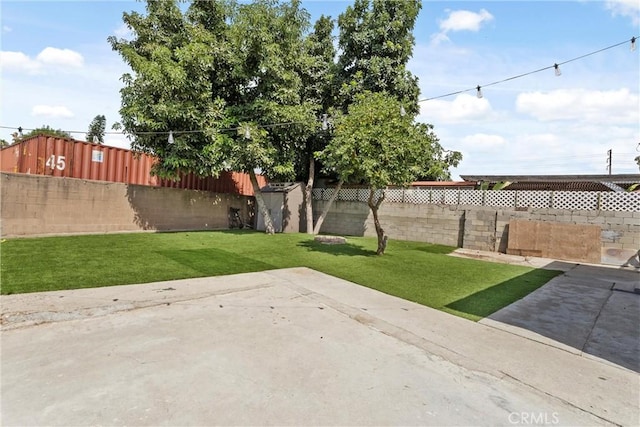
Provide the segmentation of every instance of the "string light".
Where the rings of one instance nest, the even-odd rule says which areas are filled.
[[[588,53],[574,58],[545,67],[482,85],[432,97],[419,99],[417,103],[444,98],[464,93],[475,90],[477,98],[483,98],[482,87],[492,86],[551,69],[554,69],[555,75],[561,76],[560,66],[572,62],[585,58],[630,42],[630,50],[635,52],[638,36],[634,36],[630,39]],[[173,143],[173,131],[141,131],[132,133],[135,135],[169,135],[168,140],[170,144]],[[302,121],[294,121],[290,122],[284,122],[261,125],[257,126],[261,128],[269,128],[305,123]],[[244,134],[250,137],[250,130],[247,128],[236,127],[232,128],[219,129],[219,132],[245,130]],[[36,129],[23,129],[22,127],[8,126],[0,126],[0,129],[17,129],[21,138],[22,136],[22,131],[32,131]],[[206,130],[188,130],[174,132],[178,134],[203,133]],[[326,114],[323,114],[322,129],[326,130],[328,126]],[[85,131],[63,131],[69,134],[85,134]],[[121,135],[125,132],[105,132],[105,135]],[[402,105],[399,113],[403,115],[407,113]]]
[[[400,114],[403,118],[406,114],[406,111],[403,105],[401,105],[400,108]]]
[[[174,144],[174,138],[173,133],[171,130],[169,133],[168,140],[168,144],[170,145]]]
[[[622,45],[628,43],[629,39],[624,41],[614,44],[588,53],[556,64],[531,71],[482,85],[484,87],[496,85],[544,71],[555,68],[555,65],[559,66],[585,58]],[[444,98],[472,91],[477,89],[477,87],[473,87],[432,97],[424,98],[418,100],[419,103],[422,102]],[[637,39],[639,36],[635,36],[630,39],[632,47],[634,51]]]

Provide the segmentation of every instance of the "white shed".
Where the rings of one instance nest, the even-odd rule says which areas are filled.
[[[304,198],[303,183],[299,182],[286,182],[282,183],[271,183],[261,189],[262,194],[266,205],[271,215],[275,232],[299,232],[305,228]],[[265,226],[263,216],[257,211],[257,225],[255,229],[265,231]]]

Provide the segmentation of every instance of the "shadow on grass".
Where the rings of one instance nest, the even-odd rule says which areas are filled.
[[[376,256],[375,251],[366,249],[362,246],[350,243],[338,244],[326,244],[312,240],[301,242],[296,246],[305,248],[309,251],[321,252],[332,255],[341,256]]]
[[[438,254],[447,255],[453,252],[457,248],[443,245],[433,244],[427,244],[429,245],[422,246],[415,249],[416,250],[422,252],[433,254]]]
[[[206,276],[212,276],[262,271],[278,268],[277,266],[259,261],[254,259],[219,249],[213,248],[206,248],[202,249],[166,250],[156,252],[165,257],[192,269]]]
[[[524,297],[563,272],[554,270],[546,270],[538,269],[513,278],[448,304],[445,307],[451,310],[469,315],[477,320],[488,316],[502,308]]]

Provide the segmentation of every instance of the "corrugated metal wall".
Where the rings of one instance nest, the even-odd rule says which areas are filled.
[[[21,173],[85,179],[164,187],[188,189],[253,196],[254,192],[248,174],[237,172],[223,172],[218,178],[210,177],[199,177],[193,174],[183,174],[179,181],[162,180],[150,173],[155,158],[146,154],[133,152],[129,150],[84,142],[44,136],[40,135],[25,140],[20,143],[0,150],[0,165],[3,172]],[[261,188],[266,185],[266,179],[262,176],[258,176],[258,182]]]

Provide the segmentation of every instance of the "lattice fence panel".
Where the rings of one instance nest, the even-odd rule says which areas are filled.
[[[408,189],[404,191],[404,202],[414,204],[426,204],[430,203],[430,190],[422,189]]]
[[[640,194],[623,192],[581,192],[569,191],[561,192],[539,191],[510,191],[506,190],[496,191],[462,190],[392,189],[388,189],[385,195],[385,201],[390,203],[441,204],[483,205],[500,207],[517,207],[548,208],[576,210],[598,210],[640,212]],[[369,195],[369,189],[342,189],[336,200],[367,202]],[[330,188],[326,189],[313,189],[313,198],[317,200],[329,200],[334,190]],[[380,196],[382,190],[377,190],[376,198]]]
[[[444,203],[450,205],[457,205],[458,203],[458,190],[452,189],[448,189],[444,190]]]
[[[626,193],[628,192],[602,192],[600,198],[600,208],[603,210],[615,211],[640,212],[640,193],[634,192]]]
[[[431,190],[431,202],[429,203],[438,204],[442,204],[444,203],[445,195],[445,190],[439,189],[435,189],[437,190]]]
[[[328,200],[329,196],[330,195],[326,195],[326,189],[318,188],[314,188],[312,191],[312,196],[314,200]]]
[[[598,192],[590,192],[584,191],[580,192],[570,191],[557,191],[553,193],[552,208],[558,209],[579,210],[598,210]]]
[[[336,200],[349,201],[357,201],[358,199],[358,189],[341,189],[338,195]]]
[[[385,192],[385,201],[389,203],[400,203],[404,202],[404,194],[405,190],[401,189],[387,189]]]
[[[477,190],[460,190],[459,195],[460,204],[465,205],[483,205],[483,191]]]
[[[552,191],[517,191],[516,196],[516,207],[546,208],[550,208],[551,198]]]
[[[485,191],[485,206],[506,207],[515,207],[515,191],[502,190],[496,191],[490,190]]]

